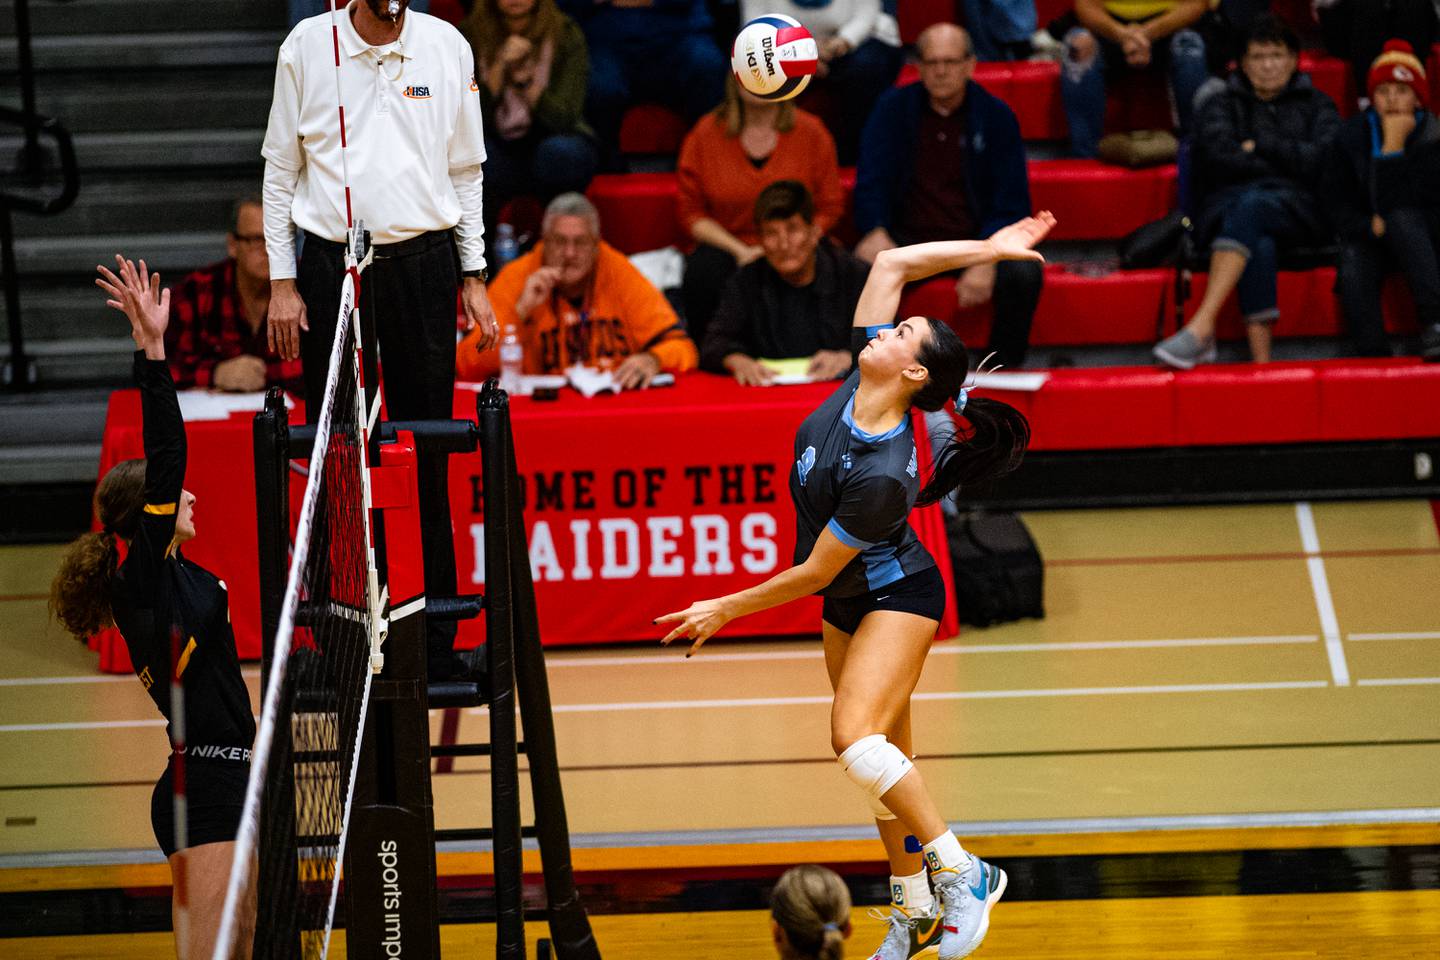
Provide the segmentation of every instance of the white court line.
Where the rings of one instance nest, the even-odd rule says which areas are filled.
[[[934,656],[991,653],[1050,652],[1193,647],[1301,644],[1318,642],[1318,635],[1287,635],[1283,636],[1068,642],[1012,644],[954,644],[943,642],[932,647],[929,653]],[[578,657],[548,660],[546,665],[552,669],[583,666],[627,666],[641,664],[691,664],[698,663],[799,660],[818,660],[823,658],[823,651],[815,649],[792,651],[773,651],[738,653],[704,653],[688,661],[678,653],[655,655],[604,657]]]
[[[133,728],[165,726],[166,722],[162,717],[154,719],[105,721],[64,722],[0,725],[0,734],[10,733],[127,728]]]
[[[912,700],[946,700],[1028,698],[1221,692],[1237,692],[1326,688],[1329,684],[1323,680],[1270,682],[1139,686],[925,692],[912,694]],[[707,699],[571,704],[554,705],[553,713],[589,713],[755,707],[822,705],[832,703],[832,695],[818,696],[757,698]],[[467,708],[466,713],[478,714],[485,713],[486,707]]]
[[[1440,632],[1396,632],[1392,633],[1349,633],[1346,638],[1351,641],[1379,641],[1402,640],[1421,640],[1440,639]]]
[[[1394,686],[1417,685],[1440,685],[1440,677],[1419,677],[1415,678],[1385,678],[1363,679],[1358,681],[1358,685],[1365,686]]]
[[[1307,564],[1317,611],[1320,620],[1333,680],[1336,686],[1349,686],[1351,681],[1342,643],[1336,614],[1323,559],[1320,555],[1320,545],[1311,507],[1308,502],[1297,502],[1295,507],[1303,548],[1307,556]]]
[[[0,687],[36,686],[105,683],[133,683],[136,679],[133,674],[101,674],[93,675],[13,678],[0,679]],[[243,677],[258,678],[261,674],[259,668],[242,668],[241,673]]]

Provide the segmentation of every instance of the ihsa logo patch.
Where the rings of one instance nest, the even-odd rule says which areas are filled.
[[[413,99],[429,99],[431,94],[428,86],[412,85],[405,88],[403,94],[406,98]]]

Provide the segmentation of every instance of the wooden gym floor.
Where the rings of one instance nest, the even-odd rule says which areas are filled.
[[[1425,501],[1034,513],[1026,517],[1047,561],[1046,619],[966,632],[935,646],[915,698],[916,747],[931,790],[970,848],[999,860],[1013,877],[981,957],[1304,956],[1440,956],[1440,594],[1438,513]],[[811,860],[836,865],[865,907],[885,899],[884,870],[861,802],[828,751],[827,689],[817,641],[712,644],[691,660],[656,647],[556,651],[548,662],[575,858],[606,957],[768,957],[763,889],[786,864]],[[133,677],[98,677],[91,655],[46,622],[44,596],[60,547],[9,547],[0,555],[0,811],[0,933],[5,957],[165,956],[168,876],[150,835],[147,798],[166,754],[161,723]],[[442,854],[444,941],[451,956],[485,943],[483,896],[488,866],[480,853]],[[488,782],[481,762],[461,760],[434,777],[438,826],[474,825],[488,817]],[[435,739],[483,740],[487,718],[480,711],[434,716]],[[858,909],[850,956],[869,956],[879,927]]]

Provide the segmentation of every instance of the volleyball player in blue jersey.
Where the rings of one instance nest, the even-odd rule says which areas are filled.
[[[790,487],[797,514],[795,565],[755,587],[660,617],[656,622],[676,624],[661,643],[689,637],[691,655],[731,619],[817,593],[824,597],[822,629],[827,670],[835,693],[831,718],[832,746],[848,777],[868,795],[892,869],[890,928],[876,960],[903,960],[938,947],[941,960],[957,960],[977,948],[987,932],[990,910],[1006,889],[1005,872],[965,852],[939,812],[912,761],[910,698],[947,602],[935,562],[908,524],[909,510],[1015,469],[1030,437],[1028,423],[1018,411],[996,400],[968,396],[968,352],[944,322],[912,316],[892,328],[904,284],[936,274],[1000,260],[1043,260],[1034,249],[1056,222],[1047,211],[998,231],[989,240],[924,243],[880,253],[857,305],[852,336],[855,370],[797,431]],[[910,410],[938,411],[951,399],[966,425],[937,457],[933,474],[921,485]],[[907,834],[922,840],[923,856],[906,851]]]
[[[107,293],[109,305],[127,314],[135,341],[134,374],[141,395],[145,460],[127,460],[113,467],[101,481],[94,500],[104,530],[83,535],[68,549],[51,589],[51,609],[63,627],[82,640],[113,624],[120,630],[140,682],[166,720],[173,754],[151,795],[151,822],[156,840],[168,859],[174,879],[176,953],[182,958],[210,957],[218,932],[246,790],[255,725],[249,694],[239,668],[225,585],[215,575],[183,557],[180,546],[195,536],[193,493],[183,489],[187,439],[163,343],[169,316],[169,290],[161,291],[158,275],[117,256],[119,275],[101,266],[97,284]],[[240,907],[241,932],[231,957],[249,958],[254,911],[253,888]],[[185,801],[184,831],[177,831],[175,801],[177,780]],[[176,715],[171,682],[184,691],[183,717]],[[118,543],[126,546],[122,563]]]

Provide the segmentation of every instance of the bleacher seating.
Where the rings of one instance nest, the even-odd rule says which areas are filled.
[[[1114,239],[1171,211],[1176,201],[1176,172],[1173,164],[1136,171],[1085,160],[1031,161],[1029,165],[1032,201],[1037,209],[1051,209],[1060,221],[1053,236],[1057,240]],[[691,241],[681,233],[676,214],[678,182],[671,172],[596,176],[588,193],[599,209],[607,241],[627,253],[672,245],[688,248]],[[847,208],[854,181],[854,170],[841,170]],[[846,221],[836,231],[842,239],[854,241],[853,228]]]
[[[1033,427],[1032,451],[1123,449],[1186,446],[1219,446],[1352,440],[1394,440],[1440,436],[1440,365],[1425,364],[1412,357],[1389,360],[1343,360],[1212,366],[1184,372],[1132,367],[1053,370],[1040,390],[1032,393],[1006,391],[997,395],[1026,413]]]

